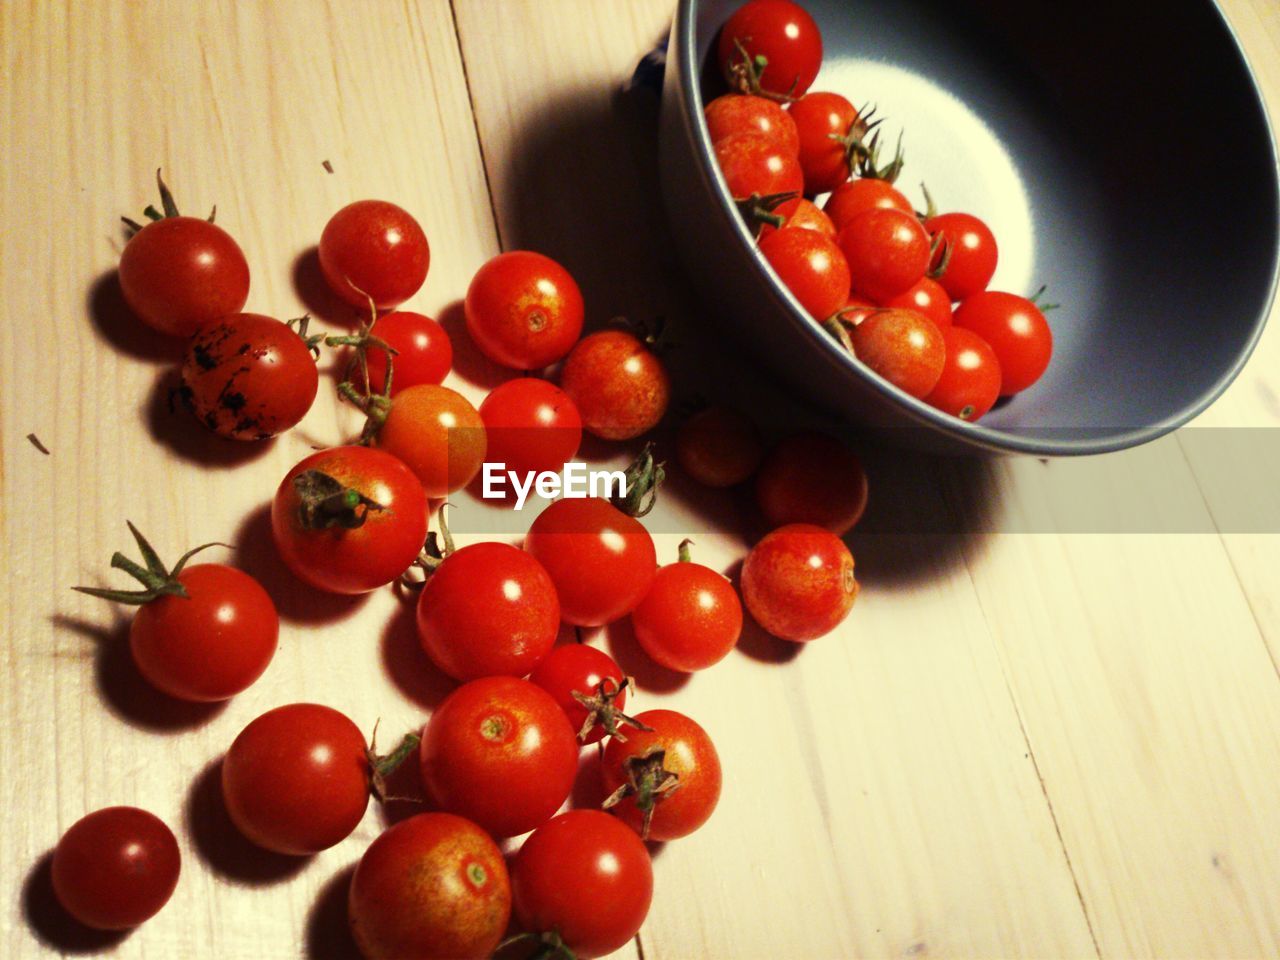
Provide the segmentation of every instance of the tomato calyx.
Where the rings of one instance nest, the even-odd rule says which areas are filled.
[[[162,219],[181,216],[171,192],[163,180],[161,173],[161,168],[157,168],[156,178],[161,200],[161,205],[163,212],[157,210],[154,205],[148,205],[143,212],[148,221],[154,222]],[[144,228],[146,224],[140,223],[128,217],[122,216],[121,219],[127,227],[127,234],[130,239]],[[208,223],[214,223],[216,218],[216,204],[207,219]]]
[[[827,134],[828,138],[840,144],[844,152],[846,164],[850,170],[858,170],[863,177],[868,175],[865,171],[871,171],[874,178],[888,180],[891,184],[897,175],[897,170],[880,176],[875,165],[879,152],[878,133],[876,129],[884,118],[872,119],[877,111],[874,106],[865,105],[856,111],[855,116],[844,134],[833,133]],[[895,162],[899,162],[900,167],[899,157],[895,157]],[[867,140],[869,134],[871,139]]]
[[[628,780],[603,802],[602,809],[608,810],[629,796],[634,798],[635,807],[643,814],[641,838],[648,840],[651,820],[658,803],[680,786],[679,775],[665,768],[665,749],[657,748],[642,756],[627,757],[623,765]]]
[[[1039,288],[1028,300],[1033,305],[1043,314],[1060,307],[1059,303],[1041,303],[1040,299],[1045,293],[1047,289],[1047,284],[1042,284]]]
[[[747,198],[738,199],[734,201],[740,215],[747,224],[753,235],[758,236],[764,225],[770,225],[777,229],[783,227],[786,221],[784,217],[773,212],[779,206],[801,195],[794,191],[762,195],[753,193]]]
[[[637,518],[645,517],[656,504],[658,486],[665,481],[665,462],[655,462],[653,455],[653,442],[647,442],[638,457],[626,468],[624,493],[612,500],[614,506],[624,513]]]
[[[383,340],[372,335],[371,330],[378,317],[377,307],[373,297],[368,297],[369,319],[363,322],[355,335],[328,336],[324,341],[328,347],[352,346],[356,352],[349,363],[337,388],[340,397],[356,406],[367,418],[358,441],[362,445],[370,445],[387,419],[391,409],[391,395],[394,367],[394,358],[399,352]],[[370,348],[381,349],[387,357],[382,390],[376,393],[372,390],[368,367],[367,353]],[[358,368],[363,389],[358,389],[352,377]],[[353,289],[360,289],[352,284]]]
[[[404,735],[398,745],[387,755],[378,754],[376,739],[380,720],[375,723],[365,755],[370,771],[370,790],[375,799],[381,803],[418,799],[412,797],[393,795],[388,792],[387,780],[404,762],[418,750],[421,738],[418,734],[411,732]]]
[[[320,346],[328,340],[324,333],[309,334],[308,329],[311,318],[309,314],[305,314],[299,317],[286,321],[285,325],[295,332],[304,343],[314,359],[318,360],[320,355]]]
[[[188,561],[197,553],[212,546],[229,546],[219,542],[206,543],[187,551],[170,571],[166,567],[148,541],[130,521],[126,521],[145,563],[145,567],[118,551],[111,557],[111,567],[123,570],[142,584],[144,589],[131,591],[75,586],[73,590],[102,599],[132,605],[143,605],[164,596],[174,596],[189,600],[189,595],[185,587],[178,581],[178,577]]]
[[[780,103],[791,103],[799,99],[793,94],[800,79],[795,79],[788,93],[778,93],[764,89],[762,85],[763,75],[768,65],[768,58],[760,54],[753,57],[748,51],[740,38],[734,37],[735,56],[729,67],[731,89],[746,95],[762,97]]]
[[[830,334],[852,355],[856,356],[856,352],[851,338],[850,331],[868,317],[882,312],[887,308],[878,308],[872,309],[844,307],[822,322],[821,326]],[[855,322],[854,315],[859,318]]]
[[[530,956],[529,960],[577,960],[577,956],[565,943],[555,930],[539,932],[524,932],[512,935],[500,943],[493,954],[500,955],[508,948],[517,944],[528,943],[535,943],[539,945],[537,950]]]
[[[652,731],[651,727],[621,711],[614,702],[633,681],[630,677],[624,677],[620,683],[606,676],[597,686],[595,695],[588,695],[576,690],[571,691],[571,695],[587,712],[587,716],[577,735],[580,742],[585,742],[588,735],[597,724],[604,730],[605,734],[625,743],[627,739],[618,727],[620,722],[645,731]]]
[[[410,565],[406,572],[400,576],[399,582],[410,589],[418,590],[425,586],[426,582],[451,554],[457,549],[446,521],[445,512],[452,505],[447,501],[442,503],[437,514],[439,527],[439,534],[435,531],[428,531],[422,552]],[[409,571],[416,568],[422,571],[424,577],[420,580],[409,577]]]
[[[893,159],[883,166],[879,165],[881,145],[879,138],[879,130],[876,130],[864,147],[856,168],[859,178],[881,180],[891,184],[895,183],[905,164],[905,159],[902,143],[902,133],[899,132]],[[873,126],[881,121],[877,120]]]
[[[299,516],[303,528],[309,530],[322,530],[337,527],[350,530],[359,528],[367,521],[370,511],[383,511],[385,507],[354,488],[345,486],[335,478],[319,470],[311,469],[298,474],[292,481],[300,501]]]

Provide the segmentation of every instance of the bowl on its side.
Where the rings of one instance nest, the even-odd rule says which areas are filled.
[[[680,0],[670,36],[663,94],[660,147],[664,200],[678,248],[710,311],[797,389],[849,420],[882,430],[897,442],[942,452],[996,452],[1056,456],[1108,452],[1155,439],[1203,411],[1240,371],[1264,327],[1280,264],[1280,187],[1275,149],[1261,95],[1233,33],[1213,0],[1173,0],[1154,15],[1124,3],[1070,5],[992,0],[802,0],[822,30],[825,61],[812,90],[835,90],[857,104],[876,103],[889,143],[903,130],[907,165],[898,186],[918,203],[922,180],[944,210],[961,210],[983,216],[997,236],[1001,260],[990,288],[1026,294],[1047,283],[1055,351],[1043,379],[972,425],[943,414],[893,387],[854,360],[802,310],[759,254],[718,173],[703,116],[705,98],[723,90],[706,61],[718,30],[742,0]]]

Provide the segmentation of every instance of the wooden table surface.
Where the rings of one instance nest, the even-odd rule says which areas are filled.
[[[356,425],[327,388],[299,429],[253,448],[220,444],[166,408],[175,347],[127,317],[112,278],[123,240],[117,217],[152,201],[152,172],[162,164],[180,201],[202,211],[214,202],[252,264],[251,310],[336,317],[317,283],[313,248],[329,213],[369,195],[397,201],[420,217],[432,242],[431,276],[409,306],[445,318],[460,355],[453,383],[476,400],[502,376],[467,345],[458,303],[474,270],[503,247],[532,246],[560,258],[581,280],[593,325],[616,314],[665,315],[693,330],[702,314],[670,261],[653,182],[651,116],[617,93],[639,55],[666,32],[673,0],[421,0],[92,3],[6,0],[0,6],[3,83],[0,137],[3,482],[0,616],[3,620],[2,956],[108,949],[130,956],[347,956],[345,882],[388,815],[374,808],[349,840],[307,861],[257,856],[230,828],[220,807],[215,765],[238,730],[265,709],[299,699],[330,703],[367,728],[398,731],[420,724],[450,688],[417,650],[411,611],[387,590],[357,601],[314,596],[280,570],[270,546],[264,507],[283,473],[315,444],[339,443]],[[748,630],[739,653],[687,682],[646,665],[624,624],[593,636],[638,676],[638,707],[673,706],[699,718],[720,747],[727,782],[719,811],[699,834],[655,849],[656,895],[648,921],[625,957],[1249,957],[1280,954],[1280,647],[1279,538],[1213,523],[1230,504],[1215,478],[1253,465],[1212,461],[1182,433],[1136,451],[1083,462],[992,461],[978,464],[881,455],[872,459],[873,507],[964,514],[977,496],[1007,515],[1034,517],[1083,477],[1123,495],[1155,472],[1194,501],[1192,533],[1080,533],[1027,524],[1025,533],[888,532],[851,538],[865,592],[839,633],[799,650]],[[70,584],[109,582],[108,556],[127,545],[127,516],[170,558],[195,543],[222,539],[275,596],[283,617],[280,651],[263,680],[225,706],[192,709],[166,700],[135,677],[124,640],[128,614],[69,591]],[[183,878],[169,907],[126,939],[67,928],[50,899],[47,855],[62,831],[86,812],[112,803],[145,806],[173,825],[184,854]],[[738,499],[699,497],[676,483],[655,523],[661,554],[672,560],[681,528],[695,534],[703,561],[730,572],[751,532]],[[1275,428],[1280,420],[1280,325],[1274,323],[1246,370],[1200,425]],[[1280,109],[1280,7],[1272,0],[1223,2],[1275,109]],[[688,347],[679,365],[754,370],[723,347],[714,365]],[[459,524],[479,535],[492,513],[463,502]],[[789,403],[763,387],[761,396],[795,426]],[[580,799],[593,793],[587,750]]]

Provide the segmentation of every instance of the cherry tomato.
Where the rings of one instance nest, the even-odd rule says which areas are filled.
[[[759,249],[782,281],[811,316],[820,320],[832,315],[846,302],[850,291],[850,269],[841,250],[832,239],[816,231],[784,227],[760,239]]]
[[[648,432],[662,419],[670,399],[670,382],[664,363],[636,337],[621,330],[606,330],[589,335],[576,345],[565,362],[561,375],[561,386],[579,410],[585,430],[594,435],[609,440],[631,439]]]
[[[931,320],[941,333],[952,327],[953,317],[950,297],[942,286],[932,279],[926,276],[905,292],[884,302],[883,306],[913,310]]]
[[[504,935],[511,914],[511,881],[501,852],[486,832],[464,818],[445,813],[421,813],[390,827],[378,836],[363,855],[353,875],[348,900],[348,914],[352,934],[362,955],[369,960],[400,960],[407,957],[437,960],[490,957]]]
[[[378,317],[368,333],[397,351],[392,366],[392,396],[411,386],[441,383],[451,369],[453,354],[450,338],[441,325],[425,315],[407,311],[397,311]],[[372,346],[365,354],[372,393],[384,392],[387,363],[386,351]],[[357,386],[364,387],[364,377],[357,373],[354,378]]]
[[[528,251],[510,251],[492,258],[477,272],[468,289],[465,301],[465,315],[468,332],[482,353],[497,364],[520,370],[537,370],[557,361],[566,355],[580,336],[584,314],[583,296],[572,276],[559,263],[539,253]]]
[[[423,649],[442,671],[457,680],[464,681],[495,675],[525,676],[552,649],[559,631],[560,610],[555,588],[543,566],[527,553],[509,544],[486,542],[465,546],[448,555],[427,580],[417,604],[418,633]]]
[[[272,504],[272,532],[282,560],[296,576],[313,587],[335,593],[350,594],[366,592],[391,582],[404,573],[421,552],[427,533],[427,501],[421,484],[405,464],[384,452],[360,446],[344,446],[321,451],[299,462],[283,479]]]
[[[961,326],[943,330],[946,358],[940,379],[931,392],[924,398],[927,403],[964,420],[975,421],[987,413],[999,395],[1001,383],[1001,368],[993,350],[980,336]]]
[[[364,734],[347,716],[329,707],[307,703],[294,703],[268,711],[249,723],[234,740],[222,763],[221,776],[225,806],[234,824],[252,843],[278,853],[300,856],[313,854],[335,845],[353,832],[365,813],[370,793],[370,773]]]
[[[434,802],[444,810],[467,817],[498,838],[523,834],[549,819],[567,798],[577,773],[578,743],[562,709],[546,691],[527,681],[506,676],[480,679],[464,684],[447,697],[433,713],[423,733],[420,751],[423,783]]]
[[[318,389],[317,364],[303,339],[285,323],[262,315],[240,313],[203,325],[189,342],[182,366],[182,398],[205,426],[222,437],[239,440],[260,440],[269,438],[297,424],[310,409]]]
[[[362,200],[347,205],[334,214],[324,228],[318,247],[320,264],[328,284],[339,297],[357,308],[368,309],[370,298],[378,310],[392,309],[411,297],[423,285],[431,261],[428,240],[419,224],[407,211],[389,202],[377,200]]]
[[[836,229],[825,213],[812,202],[804,198],[797,198],[783,202],[771,212],[784,219],[783,227],[813,230],[834,239],[836,235]],[[770,223],[766,222],[761,225],[760,239],[778,229]]]
[[[555,583],[561,606],[562,620],[574,626],[599,626],[621,618],[635,608],[649,588],[656,570],[656,553],[651,536],[640,522],[599,498],[567,498],[553,502],[532,522],[523,547],[542,563]]]
[[[1031,300],[1010,293],[985,291],[964,300],[954,313],[954,324],[970,330],[987,342],[995,353],[1001,373],[1000,395],[1012,395],[1028,388],[1038,380],[1047,367],[1052,354],[1053,340],[1051,331],[1042,312]]]
[[[858,594],[859,586],[854,575],[854,559],[842,541],[828,530],[811,524],[797,523],[781,527],[766,535],[749,553],[742,570],[742,596],[748,611],[765,630],[782,639],[800,642],[810,641],[827,634],[847,617]]]
[[[648,913],[653,893],[653,874],[650,853],[635,833],[612,817],[595,810],[573,810],[560,814],[538,828],[526,841],[515,858],[512,870],[514,906],[519,923],[527,930],[542,935],[546,944],[561,944],[569,952],[560,954],[586,960],[619,951],[637,934]]]
[[[465,397],[450,388],[439,385],[423,384],[406,388],[393,399],[390,410],[376,437],[377,447],[403,462],[417,476],[428,498],[440,498],[467,485],[480,469],[485,457],[487,442],[484,424],[477,410]]]
[[[725,577],[704,565],[692,562],[687,545],[681,544],[680,561],[659,569],[648,592],[631,615],[638,643],[655,662],[671,670],[688,673],[704,669],[720,661],[736,646],[742,627],[742,607],[735,590]]]
[[[684,837],[701,827],[715,810],[721,792],[722,776],[718,754],[706,731],[689,717],[671,710],[651,710],[637,715],[635,719],[653,729],[629,731],[627,742],[610,739],[603,758],[603,777],[613,812],[647,839],[663,841]]]
[[[820,31],[810,15],[799,5],[789,0],[751,0],[736,11],[722,28],[717,45],[717,61],[727,82],[735,89],[741,89],[744,71],[750,73],[752,62],[762,61],[765,65],[757,78],[760,89],[771,93],[796,97],[803,96],[817,75],[822,61],[822,41]]]
[[[908,290],[924,276],[929,264],[930,248],[928,236],[914,215],[896,209],[879,207],[859,213],[839,233],[838,243],[848,262],[853,290],[880,303]]]
[[[838,314],[847,325],[855,327],[862,323],[870,314],[879,311],[880,307],[868,300],[852,293]]]
[[[564,391],[548,381],[530,377],[522,377],[507,382],[494,389],[481,404],[479,413],[486,429],[488,462],[505,464],[507,469],[521,475],[546,471],[557,472],[576,455],[581,442],[582,420],[575,404]]]
[[[713,488],[727,488],[743,482],[755,472],[762,458],[762,447],[755,426],[741,414],[724,407],[712,406],[699,411],[681,424],[676,440],[676,458],[682,468],[698,483]]]
[[[947,213],[928,218],[923,227],[930,236],[941,238],[930,269],[938,270],[945,255],[946,267],[939,276],[939,281],[954,301],[964,300],[986,289],[996,269],[998,257],[998,251],[994,235],[985,223],[975,216],[964,213]]]
[[[857,215],[872,209],[896,209],[908,215],[914,215],[913,207],[906,197],[888,181],[869,177],[861,177],[840,184],[834,188],[824,205],[823,209],[838,231],[843,230]]]
[[[816,92],[806,94],[789,106],[789,112],[796,124],[799,140],[799,158],[805,181],[805,192],[810,195],[827,193],[849,180],[851,173],[848,148],[851,138],[858,139],[865,129],[857,110],[846,98],[837,93]]]
[[[794,523],[805,523],[824,527],[840,537],[855,526],[861,518],[867,504],[868,482],[860,460],[846,445],[831,437],[817,433],[799,433],[783,439],[767,456],[758,475],[755,489],[756,499],[762,514],[772,528]]]
[[[145,810],[126,806],[98,809],[73,824],[60,839],[52,857],[52,882],[58,901],[77,921],[99,930],[123,930],[135,927],[156,914],[169,900],[177,885],[182,860],[174,834],[163,821]]]
[[[723,175],[730,195],[738,199],[746,199],[754,195],[765,196],[782,193],[802,193],[804,185],[803,174],[797,156],[778,145],[777,141],[752,133],[740,133],[730,135],[713,143],[716,162]]]
[[[529,679],[552,696],[561,707],[582,744],[596,743],[616,731],[619,720],[626,720],[622,711],[627,699],[625,674],[614,660],[601,650],[581,643],[572,643],[556,647],[534,667]]]
[[[712,144],[731,135],[742,133],[755,134],[774,142],[782,152],[795,155],[798,151],[799,145],[795,121],[778,103],[763,97],[729,93],[712,100],[704,110],[710,138]]]
[[[871,312],[851,333],[855,354],[860,361],[881,376],[913,397],[923,398],[934,388],[940,378],[945,361],[945,347],[942,335],[936,326],[924,316],[912,310],[891,308]]]

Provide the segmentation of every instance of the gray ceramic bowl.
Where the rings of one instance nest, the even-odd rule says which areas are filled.
[[[803,0],[824,34],[824,67],[812,89],[830,89],[878,106],[889,138],[904,129],[907,165],[899,186],[918,203],[923,180],[942,207],[981,215],[995,231],[1002,256],[992,288],[1028,294],[1044,282],[1060,308],[1048,315],[1056,341],[1053,360],[1041,381],[974,424],[962,423],[906,395],[859,365],[806,316],[757,251],[717,173],[703,116],[704,97],[721,91],[706,63],[718,30],[741,0],[680,0],[670,39],[662,108],[661,154],[664,197],[680,252],[713,311],[795,387],[852,421],[889,430],[901,442],[942,451],[979,450],[1054,455],[1099,453],[1143,443],[1179,426],[1209,405],[1240,371],[1262,330],[1276,283],[1278,248],[1278,164],[1262,100],[1240,48],[1212,0],[1174,0],[1150,14],[1148,5],[1119,2],[1068,4],[1021,0]]]

